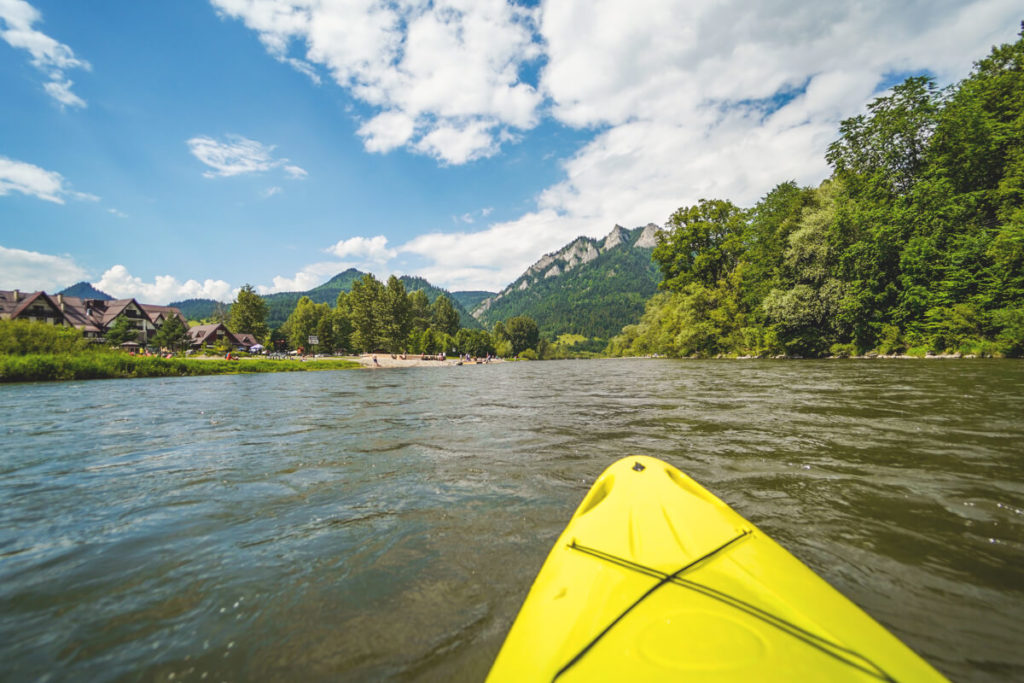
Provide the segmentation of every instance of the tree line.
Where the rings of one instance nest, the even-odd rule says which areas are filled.
[[[627,326],[609,344],[608,353],[712,356],[721,354],[810,356],[905,353],[952,353],[1024,356],[1024,25],[1020,40],[994,48],[963,81],[942,90],[926,75],[909,78],[869,105],[866,113],[844,120],[826,156],[833,173],[815,189],[782,182],[748,210],[722,199],[703,199],[672,214],[652,255],[663,274],[662,291],[650,299],[639,324]]]
[[[244,285],[231,305],[228,326],[231,331],[253,334],[273,347],[300,350],[306,353],[369,352],[420,354],[457,353],[480,357],[488,355],[513,356],[538,347],[539,334],[536,322],[526,316],[518,316],[496,324],[491,332],[460,327],[460,316],[450,299],[441,293],[432,303],[422,288],[409,292],[400,278],[390,275],[385,284],[369,273],[352,282],[351,290],[339,292],[334,306],[315,302],[307,296],[301,297],[283,325],[272,330],[267,327],[267,302],[249,285]]]

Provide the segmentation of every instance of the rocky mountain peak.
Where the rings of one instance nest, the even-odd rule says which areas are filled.
[[[650,223],[645,226],[639,238],[634,246],[644,248],[653,248],[657,246],[657,234],[660,229],[655,223]]]
[[[608,235],[603,240],[601,248],[602,251],[607,251],[623,243],[628,235],[628,231],[620,225],[616,224]]]

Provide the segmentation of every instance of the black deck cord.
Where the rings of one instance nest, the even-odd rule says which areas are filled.
[[[596,636],[556,673],[551,681],[555,681],[575,664],[607,633],[633,609],[639,605],[646,598],[667,583],[671,582],[693,566],[710,558],[751,533],[748,529],[740,534],[713,550],[684,566],[672,574],[665,576],[627,608]],[[576,547],[574,541],[572,547]]]
[[[895,683],[895,679],[868,658],[856,652],[808,631],[777,616],[734,597],[698,583],[681,578],[682,573],[751,532],[747,531],[722,546],[670,575],[655,569],[573,542],[569,547],[612,563],[662,580],[625,611],[554,677],[556,679],[572,665],[636,605],[662,585],[670,582],[681,587],[690,589],[742,611],[771,625],[836,659],[883,681]],[[866,663],[872,670],[840,656],[832,650],[837,650]]]

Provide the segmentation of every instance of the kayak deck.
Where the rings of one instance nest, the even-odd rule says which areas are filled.
[[[658,459],[634,455],[614,463],[599,477],[549,554],[490,672],[489,681],[677,680],[684,677],[710,681],[767,680],[889,681],[945,680],[937,671],[783,548],[684,473]]]

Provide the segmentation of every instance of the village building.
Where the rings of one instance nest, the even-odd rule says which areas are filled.
[[[236,336],[222,323],[212,323],[193,326],[188,331],[188,336],[191,346],[202,348],[206,346],[212,346],[225,338],[232,347],[236,347],[241,345]]]
[[[23,293],[16,289],[11,291],[0,290],[0,319],[16,319],[27,320],[52,324],[65,324],[63,321],[64,317],[59,305],[44,292],[40,291],[29,293]]]
[[[127,319],[131,328],[137,331],[138,343],[147,344],[167,319],[172,316],[178,317],[187,330],[187,322],[178,309],[173,307],[141,304],[133,298],[112,300],[86,299],[59,294],[51,296],[42,291],[23,293],[18,290],[0,290],[0,319],[27,320],[78,328],[87,339],[103,340],[107,332],[122,318]]]

